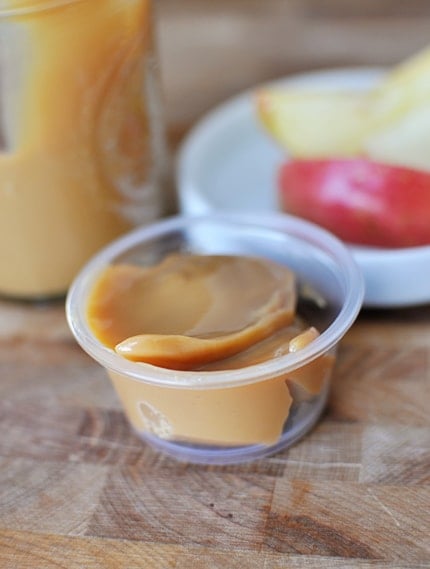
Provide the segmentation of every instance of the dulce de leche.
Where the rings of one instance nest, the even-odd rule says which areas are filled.
[[[159,213],[153,147],[155,130],[153,121],[154,89],[150,0],[58,0],[4,0],[0,8],[0,28],[2,36],[0,75],[1,126],[0,181],[0,294],[28,298],[64,294],[79,269],[100,247],[137,224],[154,219]]]
[[[174,254],[151,267],[122,264],[108,266],[99,277],[92,289],[87,306],[87,317],[90,328],[101,343],[128,360],[141,364],[196,373],[246,368],[302,349],[318,336],[318,331],[297,314],[297,288],[295,275],[289,268],[265,259],[252,257]],[[295,390],[299,390],[310,398],[321,391],[331,372],[333,356],[323,355],[291,373],[244,385],[193,389],[178,385],[166,387],[132,379],[124,375],[110,371],[111,378],[132,424],[141,433],[179,441],[184,440],[204,444],[228,445],[273,444],[279,439],[293,403]]]

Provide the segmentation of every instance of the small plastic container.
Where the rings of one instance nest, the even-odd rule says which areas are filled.
[[[323,358],[334,355],[339,341],[353,323],[361,307],[364,289],[361,274],[348,249],[332,235],[312,224],[283,214],[258,216],[246,215],[213,215],[209,217],[174,217],[131,232],[105,248],[86,265],[71,286],[66,303],[67,318],[74,336],[83,349],[107,370],[127,416],[136,433],[155,448],[177,459],[196,463],[223,464],[243,462],[272,454],[294,443],[309,431],[318,419],[326,403],[330,385],[331,367],[327,372],[318,390],[310,392],[289,382],[289,378],[304,372],[311,376],[313,368]],[[126,360],[99,342],[89,328],[86,317],[88,297],[97,277],[106,266],[120,262],[152,265],[171,252],[206,254],[233,254],[265,257],[288,266],[297,274],[299,299],[298,312],[320,331],[320,335],[302,349],[260,364],[229,371],[175,371]],[[268,441],[267,431],[273,432],[274,422],[279,423],[279,436]],[[236,434],[240,432],[241,443],[235,443]],[[290,401],[285,396],[285,390],[290,394]]]

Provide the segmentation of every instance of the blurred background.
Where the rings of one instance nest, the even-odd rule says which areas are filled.
[[[430,2],[425,0],[156,0],[158,43],[168,125],[171,139],[176,143],[188,128],[210,108],[237,93],[256,84],[292,73],[322,68],[363,65],[384,66],[397,63],[430,43]]]

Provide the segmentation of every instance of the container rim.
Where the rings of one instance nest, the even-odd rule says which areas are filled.
[[[287,214],[238,214],[216,213],[202,216],[187,216],[177,215],[131,231],[100,250],[80,271],[68,291],[65,307],[68,324],[78,344],[95,360],[106,369],[139,381],[164,387],[202,389],[239,386],[279,376],[312,361],[335,346],[351,326],[361,309],[364,293],[364,281],[360,270],[347,246],[329,232],[312,223]],[[232,227],[260,229],[292,236],[299,239],[331,257],[341,269],[345,290],[345,300],[334,321],[311,343],[299,351],[262,363],[233,370],[215,371],[179,371],[166,369],[143,363],[130,362],[100,343],[91,332],[86,321],[86,302],[92,286],[99,273],[119,255],[138,244],[164,236],[178,229],[190,229],[194,224],[219,223]]]
[[[39,0],[36,2],[33,0],[15,0],[14,6],[10,6],[10,1],[0,0],[0,19],[3,18],[40,13],[38,12],[46,11],[70,4],[77,4],[86,0]]]

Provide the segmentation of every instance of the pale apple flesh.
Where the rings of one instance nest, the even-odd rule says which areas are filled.
[[[376,86],[364,92],[328,91],[317,92],[311,89],[292,87],[262,89],[256,96],[257,115],[263,127],[293,158],[310,159],[327,158],[366,157],[386,163],[430,171],[430,47],[388,72]]]

